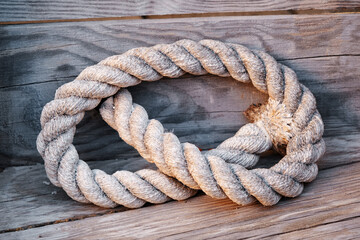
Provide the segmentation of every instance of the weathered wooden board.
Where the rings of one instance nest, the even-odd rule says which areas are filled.
[[[237,239],[241,238],[260,239],[328,239],[360,238],[360,108],[360,14],[360,1],[348,1],[328,0],[319,2],[306,0],[298,1],[207,1],[192,0],[188,1],[116,1],[26,1],[22,0],[8,1],[0,0],[0,117],[0,239],[33,239],[38,238],[61,239],[117,239],[122,238]],[[39,118],[42,107],[51,100],[57,87],[73,79],[86,67],[114,54],[119,54],[131,48],[173,42],[183,38],[197,39],[210,38],[227,42],[240,43],[252,48],[265,50],[297,72],[300,80],[315,94],[325,125],[326,154],[319,162],[320,174],[314,182],[306,185],[304,193],[296,199],[283,199],[275,207],[264,207],[259,204],[241,207],[228,200],[214,200],[200,192],[197,196],[186,201],[146,206],[140,209],[130,210],[123,207],[108,209],[78,203],[70,199],[62,190],[51,185],[46,176],[42,161],[35,148],[35,140],[40,129]],[[264,102],[267,98],[249,85],[239,83],[229,78],[210,76],[195,77],[187,75],[178,79],[167,79],[130,88],[136,102],[148,109],[150,117],[157,118],[184,141],[195,143],[202,149],[212,148],[235,132],[246,120],[242,113],[251,103]],[[135,171],[142,168],[154,166],[139,158],[134,150],[122,142],[116,133],[101,120],[98,110],[88,113],[78,127],[75,143],[82,159],[87,160],[92,168],[99,168],[111,173],[120,169]],[[261,158],[259,167],[269,167],[278,160],[279,156]],[[325,13],[329,12],[355,12],[351,14],[301,15],[301,13]]]
[[[33,166],[27,166],[6,168],[0,175],[0,191],[3,195],[0,195],[0,214],[3,218],[0,218],[0,232],[6,230],[39,226],[61,221],[76,220],[86,217],[118,211],[124,211],[126,208],[118,208],[114,210],[104,209],[89,205],[80,204],[67,197],[63,190],[51,185],[47,179],[43,165],[39,165]],[[91,168],[99,168],[109,173],[122,169],[131,171],[135,171],[143,168],[154,167],[153,165],[140,158],[129,158],[129,159],[89,162]],[[353,163],[355,161],[359,161],[360,158],[353,159],[351,155],[346,155],[342,161],[334,162],[329,167],[328,158],[325,156],[319,163],[319,168],[323,171],[326,169],[337,167],[341,170],[341,166]],[[268,156],[261,159],[256,167],[269,167],[279,160],[279,156],[272,157]]]
[[[321,239],[330,235],[332,240],[336,235],[340,240],[349,235],[354,238],[359,235],[360,209],[360,162],[320,171],[318,178],[313,183],[307,184],[303,194],[295,199],[282,199],[277,206],[265,207],[257,203],[250,206],[242,207],[235,204],[228,200],[216,200],[204,195],[195,197],[181,202],[171,202],[160,205],[153,205],[139,209],[128,211],[124,211],[98,216],[89,216],[81,220],[53,224],[28,230],[9,232],[1,234],[0,238],[7,239],[33,239],[37,238],[62,239],[136,239],[140,238],[153,239],[207,239],[211,238],[222,239],[260,239],[277,237],[282,239],[311,237]],[[20,217],[23,212],[19,206],[9,217],[9,212],[6,216],[10,226],[14,222],[19,223]],[[30,217],[32,221],[37,221],[33,213],[29,212],[21,217],[25,219]],[[53,212],[45,211],[46,216],[53,216],[59,207],[52,205]],[[78,213],[81,208],[78,204],[73,204],[73,215]],[[62,217],[70,212],[62,209],[57,213]],[[30,168],[28,167],[14,167],[13,169]],[[38,210],[34,207],[33,211],[41,212],[43,209]],[[50,204],[44,203],[47,208],[51,208]],[[99,213],[98,209],[94,207],[94,212]],[[30,208],[25,204],[23,208]],[[50,198],[44,196],[44,200]],[[22,223],[27,221],[22,219]]]
[[[279,236],[282,239],[292,239],[296,240],[311,239],[317,240],[320,239],[332,239],[332,240],[336,239],[340,240],[347,239],[360,239],[360,221],[359,217],[349,217],[349,220],[333,221],[335,222],[325,224],[307,229],[309,228],[305,228],[301,230],[284,233]],[[274,239],[275,236],[270,236],[262,239]]]
[[[355,14],[325,15],[323,16],[269,16],[175,19],[128,21],[84,22],[76,24],[62,23],[23,25],[2,26],[0,37],[0,136],[0,166],[29,164],[42,161],[35,148],[35,141],[40,128],[39,119],[41,110],[45,103],[51,100],[57,87],[75,78],[82,69],[99,61],[107,56],[123,52],[133,47],[150,46],[159,43],[170,43],[185,37],[197,40],[208,38],[218,39],[227,42],[241,43],[252,48],[266,50],[282,62],[296,70],[301,81],[311,89],[317,98],[319,109],[324,119],[326,128],[325,135],[329,147],[327,164],[340,161],[350,154],[354,160],[360,154],[357,150],[360,144],[359,137],[360,84],[358,80],[360,65],[360,16]],[[193,77],[186,76],[179,79],[168,79],[153,83],[144,83],[130,89],[134,96],[135,101],[143,105],[149,112],[150,117],[156,118],[163,122],[168,129],[173,129],[182,141],[192,142],[204,149],[212,148],[235,132],[246,121],[241,113],[252,103],[262,102],[266,99],[251,86],[238,83],[231,79],[212,76]],[[119,139],[116,133],[103,122],[96,111],[92,111],[80,125],[75,140],[81,157],[85,160],[100,160],[135,156],[137,153]]]
[[[42,1],[36,1],[20,0],[12,1],[0,0],[0,22],[11,22],[62,19],[67,20],[72,19],[107,18],[134,16],[142,16],[183,14],[206,13],[236,13],[261,12],[263,14],[269,11],[282,11],[292,13],[299,11],[310,10],[347,11],[358,11],[360,7],[360,1],[356,0],[347,0],[343,1],[335,0],[313,1],[309,0],[293,1],[283,1],[279,0],[273,1],[266,0],[258,1],[239,1],[233,0],[211,1],[191,0],[187,1],[179,0],[172,1],[154,0],[138,1],[134,0],[126,1],[116,1],[112,0],[102,1],[92,1],[88,0],[82,1],[50,1],[46,0]]]
[[[43,165],[39,164],[35,166],[23,166],[6,168],[0,175],[0,232],[11,229],[16,229],[39,226],[61,221],[80,219],[86,217],[121,211],[127,210],[123,207],[119,207],[115,209],[106,209],[90,205],[78,203],[69,198],[63,190],[52,185],[47,178]],[[108,161],[90,162],[91,168],[99,168],[109,173],[113,173],[117,169],[122,169],[131,171],[135,171],[144,168],[153,168],[153,166],[141,158],[132,158],[119,161],[114,160]]]

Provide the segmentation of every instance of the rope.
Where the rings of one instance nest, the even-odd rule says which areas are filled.
[[[109,57],[97,64],[84,69],[75,80],[61,86],[56,92],[55,99],[45,105],[41,115],[41,123],[42,129],[37,140],[37,148],[44,160],[47,176],[53,184],[64,189],[67,194],[74,200],[85,203],[89,202],[102,207],[110,208],[121,205],[131,208],[141,207],[145,202],[162,203],[171,199],[182,200],[193,196],[199,188],[213,198],[229,198],[237,204],[245,205],[252,203],[256,199],[264,205],[268,206],[276,204],[282,196],[289,197],[299,196],[303,189],[303,183],[314,180],[318,171],[316,161],[325,153],[325,145],[322,136],[324,128],[321,117],[316,108],[315,98],[308,88],[298,82],[295,72],[288,67],[279,63],[265,52],[250,50],[242,45],[225,43],[213,40],[203,40],[199,42],[188,40],[181,40],[171,44],[163,44],[132,49],[123,54]],[[149,120],[146,110],[141,106],[133,102],[131,95],[125,88],[136,85],[143,81],[157,81],[163,77],[176,78],[186,73],[197,75],[212,74],[225,77],[230,76],[240,82],[251,83],[260,91],[269,95],[268,102],[264,105],[252,106],[245,112],[251,123],[246,124],[232,137],[221,143],[216,149],[200,152],[196,146],[190,143],[181,143],[173,133],[165,131],[161,123],[154,119]],[[97,169],[91,170],[87,164],[81,160],[72,142],[77,124],[82,120],[85,112],[98,106],[103,98],[108,98],[101,106],[100,111],[102,117],[119,135],[126,143],[134,147],[144,159],[155,164],[159,171],[144,169],[136,172],[118,171],[111,175]],[[259,155],[273,147],[285,156],[270,169],[258,168],[248,170],[258,162]]]

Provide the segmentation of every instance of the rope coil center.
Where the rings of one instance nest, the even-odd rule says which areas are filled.
[[[37,140],[37,148],[44,160],[47,176],[54,185],[61,187],[73,200],[109,208],[121,205],[131,208],[142,207],[146,202],[162,203],[171,199],[183,200],[192,196],[200,189],[213,198],[229,198],[237,204],[246,205],[257,200],[267,206],[276,204],[282,196],[289,197],[297,197],[302,191],[304,182],[315,180],[318,170],[316,162],[325,152],[325,144],[322,138],[324,127],[321,117],[316,107],[316,100],[308,88],[298,82],[295,72],[288,67],[279,63],[267,53],[260,51],[253,51],[241,45],[211,40],[196,42],[189,40],[181,40],[171,44],[161,44],[146,48],[138,48],[132,49],[123,54],[109,57],[95,65],[84,69],[75,80],[65,84],[57,89],[54,100],[45,105],[41,115],[41,123],[42,129]],[[132,101],[132,96],[125,88],[136,85],[143,81],[156,81],[164,77],[176,78],[186,73],[195,75],[212,74],[225,77],[230,76],[239,82],[251,83],[260,91],[270,95],[265,105],[253,105],[245,113],[250,122],[239,129],[234,136],[221,143],[217,148],[202,152],[192,143],[181,143],[175,134],[165,131],[161,123],[154,119],[149,119],[145,109]],[[82,161],[72,143],[77,125],[83,118],[85,112],[95,108],[106,97],[100,108],[101,116],[119,135],[126,143],[134,147],[144,159],[156,165],[159,171],[144,169],[134,172],[120,170],[111,175],[97,169],[91,170],[86,162]],[[272,148],[284,155],[280,161],[269,169],[261,168],[252,169],[259,159],[259,155]]]

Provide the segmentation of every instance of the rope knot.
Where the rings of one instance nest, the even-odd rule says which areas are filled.
[[[244,114],[248,118],[250,122],[258,124],[263,126],[270,137],[273,144],[273,148],[282,155],[286,155],[286,148],[290,140],[295,134],[293,120],[293,116],[289,110],[287,109],[286,105],[276,100],[269,98],[265,104],[253,104],[246,110]]]

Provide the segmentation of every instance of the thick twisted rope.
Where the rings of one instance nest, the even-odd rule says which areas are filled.
[[[241,45],[224,43],[212,40],[203,40],[199,42],[188,40],[181,40],[171,44],[162,44],[147,48],[132,49],[121,55],[112,56],[93,66],[87,68],[73,81],[63,85],[56,91],[55,99],[44,106],[41,117],[42,130],[37,138],[37,148],[44,160],[47,174],[53,184],[63,188],[70,197],[79,202],[90,202],[103,207],[114,207],[119,204],[132,208],[141,207],[145,202],[162,203],[170,199],[181,200],[191,197],[200,189],[210,196],[216,198],[229,198],[242,206],[251,203],[256,199],[264,205],[274,205],[280,200],[281,196],[294,197],[302,192],[304,182],[309,182],[316,178],[318,170],[316,163],[326,149],[322,138],[323,130],[323,122],[316,108],[316,101],[310,90],[298,82],[296,75],[290,68],[276,62],[274,58],[262,51],[252,51]],[[201,153],[195,145],[188,143],[182,144],[173,133],[165,131],[161,123],[153,119],[149,120],[144,108],[132,102],[132,98],[126,87],[137,85],[142,81],[155,81],[165,77],[176,78],[186,73],[201,75],[208,73],[220,76],[230,76],[239,81],[252,84],[260,91],[269,94],[269,100],[265,105],[249,107],[246,114],[252,123],[246,124],[232,137],[226,140],[215,149]],[[144,159],[155,164],[160,171],[145,169],[133,173],[128,171],[118,171],[111,175],[96,169],[92,171],[85,162],[80,160],[73,143],[76,126],[84,116],[84,112],[95,108],[103,98],[109,98],[101,105],[100,112],[104,120],[117,131],[124,141],[135,148]],[[278,163],[269,169],[260,168],[247,170],[257,164],[259,154],[273,147],[285,155]]]

